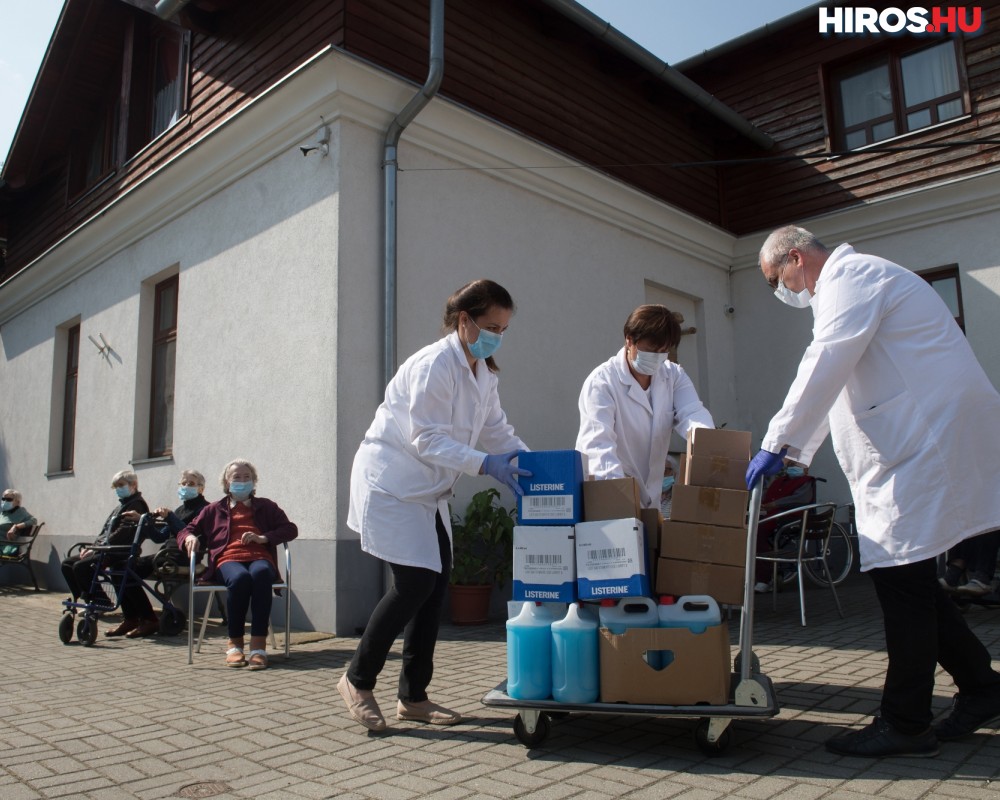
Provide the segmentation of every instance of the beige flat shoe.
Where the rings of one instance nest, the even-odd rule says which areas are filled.
[[[459,723],[462,719],[461,714],[427,700],[418,702],[405,701],[400,699],[397,705],[397,719],[402,720],[423,722],[434,725],[453,725]]]
[[[266,650],[254,649],[250,651],[248,666],[248,669],[252,671],[267,669],[269,665]]]
[[[345,702],[351,717],[368,729],[379,733],[387,728],[386,723],[372,692],[356,688],[349,680],[345,672],[338,683],[337,688]]]

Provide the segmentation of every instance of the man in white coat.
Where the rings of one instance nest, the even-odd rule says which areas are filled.
[[[1000,717],[1000,675],[992,669],[990,656],[938,583],[936,557],[960,541],[1000,526],[1000,399],[942,299],[920,276],[882,258],[857,253],[846,243],[830,253],[816,237],[802,228],[787,226],[772,232],[760,250],[760,268],[779,299],[793,307],[813,309],[814,332],[782,407],[773,419],[746,476],[748,486],[779,470],[785,457],[806,466],[828,433],[852,491],[856,508],[862,569],[871,576],[883,612],[888,660],[880,713],[866,728],[828,740],[826,748],[838,754],[873,757],[937,755],[939,741],[958,739]],[[958,689],[951,714],[932,729],[931,704],[937,663],[951,675]]]

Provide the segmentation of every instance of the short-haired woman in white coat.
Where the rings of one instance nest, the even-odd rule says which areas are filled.
[[[584,382],[579,398],[580,426],[575,448],[583,454],[587,474],[598,479],[633,477],[639,482],[642,508],[659,508],[666,461],[673,429],[684,439],[691,428],[715,426],[712,417],[700,400],[692,382],[681,366],[668,360],[668,351],[679,345],[681,330],[675,315],[662,305],[650,304],[635,308],[624,324],[624,346],[611,358],[597,367]]]
[[[353,462],[348,525],[361,534],[361,549],[389,564],[394,583],[374,610],[352,660],[337,686],[353,719],[375,732],[387,726],[372,692],[394,640],[403,632],[402,668],[398,688],[397,718],[447,726],[461,721],[461,714],[429,701],[427,694],[443,603],[449,580],[452,559],[448,500],[460,475],[488,474],[517,493],[517,475],[527,473],[512,464],[519,451],[528,450],[508,423],[499,401],[494,356],[515,309],[509,292],[491,280],[477,280],[459,289],[446,303],[443,328],[447,335],[408,358],[391,381]]]

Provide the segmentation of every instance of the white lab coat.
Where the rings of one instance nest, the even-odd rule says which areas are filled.
[[[850,484],[856,508],[862,570],[908,564],[936,556],[965,538],[1000,527],[1000,397],[979,365],[967,341],[942,300],[926,281],[902,267],[879,257],[858,254],[846,243],[831,253],[822,270],[811,303],[815,319],[813,335],[781,410],[772,419],[761,448],[777,453],[786,444],[789,458],[808,465],[821,442],[831,432],[834,450]]]
[[[685,439],[690,428],[714,427],[713,419],[700,400],[690,379],[680,365],[667,361],[653,374],[648,391],[642,388],[628,369],[624,346],[616,355],[596,368],[584,382],[579,398],[580,426],[575,448],[583,454],[587,474],[599,479],[635,477],[640,485],[642,507],[658,509],[672,429]]]
[[[434,514],[439,511],[450,536],[451,532],[447,502],[461,473],[477,475],[486,455],[528,449],[508,423],[499,402],[497,377],[481,359],[473,375],[456,332],[452,333],[415,353],[401,366],[386,389],[385,397],[353,461],[348,526],[361,534],[362,550],[390,563],[427,568],[440,573],[441,566]],[[486,452],[474,448],[478,442]]]

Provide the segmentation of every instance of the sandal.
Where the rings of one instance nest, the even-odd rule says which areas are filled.
[[[243,649],[238,647],[231,647],[226,652],[226,660],[225,662],[228,667],[242,667],[247,665],[247,661],[244,655]]]
[[[250,651],[249,664],[249,671],[267,669],[269,665],[266,650],[254,649]]]

